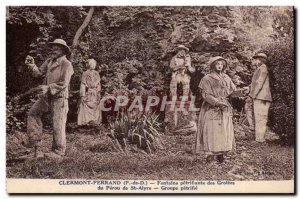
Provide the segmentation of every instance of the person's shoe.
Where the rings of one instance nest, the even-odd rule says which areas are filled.
[[[255,139],[256,142],[263,143],[267,140],[264,139]]]
[[[209,163],[210,163],[214,160],[214,156],[212,155],[208,155],[206,158],[206,162]]]
[[[62,156],[58,154],[53,152],[50,152],[45,154],[45,158],[52,160],[57,161],[59,162],[63,160],[63,156]]]
[[[40,151],[40,147],[36,146],[34,148],[34,158],[40,159],[38,158],[44,158],[44,153]]]
[[[250,130],[246,132],[246,139],[251,140],[255,140],[255,132],[256,131]]]
[[[242,128],[248,133],[252,133],[251,134],[253,133],[253,135],[255,131],[254,127],[252,127],[248,125],[242,124]]]
[[[34,141],[30,140],[25,140],[21,142],[22,145],[27,148],[33,148],[37,145],[36,144]]]
[[[41,144],[41,140],[36,140],[28,139],[24,139],[26,140],[22,140],[21,143],[24,147],[28,148],[32,148],[39,147]]]
[[[42,152],[38,152],[37,153],[36,152],[34,156],[37,160],[38,159],[46,157],[43,155],[46,155]]]
[[[216,156],[218,163],[223,163],[224,161],[224,155],[217,155],[217,158]]]
[[[28,159],[27,160],[39,159],[44,158],[44,153],[38,150],[35,150],[31,152],[30,153],[19,157],[18,159],[24,160]]]

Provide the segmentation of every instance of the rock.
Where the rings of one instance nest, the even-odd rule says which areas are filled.
[[[239,155],[244,159],[250,159],[250,156],[245,152],[243,152]]]
[[[197,132],[197,125],[196,121],[193,120],[189,122],[190,123],[182,127],[181,128],[174,131],[172,132],[175,134],[180,134],[189,135],[193,133]]]
[[[191,52],[190,55],[193,61],[193,63],[206,63],[208,62],[210,57],[211,57],[211,54],[209,53],[203,53],[205,54],[196,52]]]
[[[265,135],[266,140],[272,140],[270,141],[274,140],[278,140],[279,138],[279,136],[270,130],[268,129]]]
[[[237,180],[243,180],[246,178],[244,176],[236,174],[231,174],[231,176],[232,176]]]
[[[232,169],[228,172],[228,176],[229,175],[233,177],[238,180],[242,180],[246,178],[245,177],[241,175],[237,174],[235,174],[236,171],[241,168],[240,166],[236,165],[234,165]]]
[[[197,131],[197,122],[196,113],[194,112],[186,111],[182,111],[178,109],[179,105],[176,105],[174,109],[170,104],[167,104],[165,115],[166,128],[166,132],[177,134],[189,134]],[[190,102],[188,101],[187,105]]]

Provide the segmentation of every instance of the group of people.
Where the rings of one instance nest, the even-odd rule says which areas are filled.
[[[260,142],[265,142],[265,136],[267,129],[268,111],[272,100],[270,88],[268,69],[266,65],[267,57],[265,53],[258,53],[253,57],[252,66],[255,69],[250,86],[238,89],[229,76],[225,72],[228,66],[227,60],[220,56],[210,58],[208,65],[210,72],[201,79],[199,86],[203,101],[198,118],[195,149],[196,154],[202,153],[206,154],[207,163],[216,160],[221,163],[224,161],[224,156],[230,151],[235,150],[235,144],[233,124],[233,109],[227,98],[234,92],[241,92],[247,95],[245,109],[250,131],[255,134],[255,141]],[[177,46],[177,53],[172,59],[170,63],[170,67],[173,73],[170,87],[172,96],[177,94],[177,84],[181,82],[183,89],[183,96],[188,95],[189,90],[190,74],[195,71],[191,65],[190,56],[188,55],[189,49],[182,45]]]
[[[253,76],[250,87],[245,87],[241,89],[237,89],[235,85],[229,77],[225,73],[228,64],[225,58],[219,56],[213,57],[209,60],[210,73],[203,77],[199,85],[199,88],[203,98],[203,102],[200,111],[196,136],[196,142],[195,153],[204,152],[207,156],[207,161],[211,161],[215,159],[220,162],[223,162],[225,154],[234,149],[235,144],[232,117],[232,108],[228,100],[228,96],[235,92],[250,92],[246,101],[246,112],[249,123],[249,128],[255,132],[255,137],[256,141],[261,142],[265,141],[266,126],[269,106],[272,100],[269,85],[269,77],[266,63],[267,57],[264,53],[259,53],[253,57],[253,63],[257,68]],[[39,88],[39,98],[30,109],[28,114],[27,125],[28,140],[23,144],[28,147],[34,147],[37,152],[36,157],[42,156],[54,159],[60,159],[65,155],[66,147],[66,124],[68,109],[69,86],[71,78],[74,72],[71,62],[67,59],[66,55],[70,53],[70,48],[63,39],[57,39],[49,43],[51,49],[50,58],[45,61],[40,67],[36,66],[32,57],[27,57],[25,63],[32,72],[35,77],[44,76],[44,83]],[[91,121],[98,123],[101,121],[101,112],[99,104],[101,87],[99,74],[95,69],[97,62],[93,59],[89,59],[87,63],[88,70],[83,73],[80,88],[80,95],[81,99],[78,117],[78,125],[84,125]],[[190,49],[180,44],[177,49],[177,53],[170,62],[170,66],[172,73],[172,78],[170,88],[172,97],[177,94],[177,87],[178,83],[182,83],[183,87],[183,95],[188,95],[189,92],[190,76],[195,70],[191,63],[191,58],[188,53]],[[50,109],[52,114],[53,136],[52,152],[44,154],[39,152],[42,130],[42,125],[41,116]]]

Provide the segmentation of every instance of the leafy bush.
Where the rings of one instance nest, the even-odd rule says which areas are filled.
[[[294,140],[295,128],[295,80],[294,45],[292,37],[288,39],[288,37],[283,39],[268,46],[267,50],[269,58],[269,66],[271,87],[271,91],[273,100],[271,104],[269,119],[270,124],[269,125],[272,129],[276,133],[280,136],[282,143],[292,144]]]
[[[125,151],[125,152],[129,150],[134,151],[141,151],[140,149],[147,152],[147,153],[151,153],[156,150],[162,148],[162,144],[161,135],[160,130],[161,132],[161,124],[159,121],[159,116],[154,113],[144,113],[138,114],[134,112],[124,112],[126,113],[121,113],[120,117],[114,122],[110,124],[111,131],[108,135],[112,140],[112,142],[116,148],[120,151]]]
[[[13,133],[16,131],[22,131],[22,132],[26,131],[26,127],[27,123],[26,122],[27,118],[27,114],[30,109],[36,101],[37,97],[33,95],[29,96],[25,99],[19,100],[14,99],[19,95],[15,95],[14,97],[8,96],[6,96],[6,102],[7,100],[6,107],[6,129],[7,133]],[[42,116],[43,128],[47,129],[51,129],[52,127],[51,126],[52,120],[50,119],[51,115],[49,112]]]
[[[6,98],[7,101],[6,106],[6,126],[7,132],[12,132],[16,130],[24,130],[26,129],[26,125],[25,121],[27,117],[26,114],[30,107],[33,103],[33,101],[30,101],[30,103],[24,104],[24,103],[13,100],[14,99],[8,96]]]

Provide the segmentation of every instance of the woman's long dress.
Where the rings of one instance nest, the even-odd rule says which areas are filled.
[[[195,150],[196,154],[203,152],[206,154],[221,154],[229,151],[234,149],[235,145],[233,126],[232,117],[232,110],[231,106],[228,101],[227,98],[236,88],[234,84],[229,77],[225,74],[211,73],[203,77],[199,85],[204,101],[201,107],[198,122],[198,128],[196,136],[196,143]],[[228,108],[221,109],[215,105],[219,102],[223,102],[227,104]]]
[[[101,123],[101,119],[100,98],[101,85],[100,84],[100,76],[98,72],[94,70],[87,70],[89,71],[85,71],[82,75],[82,79],[80,89],[80,96],[83,96],[84,101],[81,101],[79,109],[78,120],[78,125],[85,125],[92,121],[96,124],[100,124]]]

